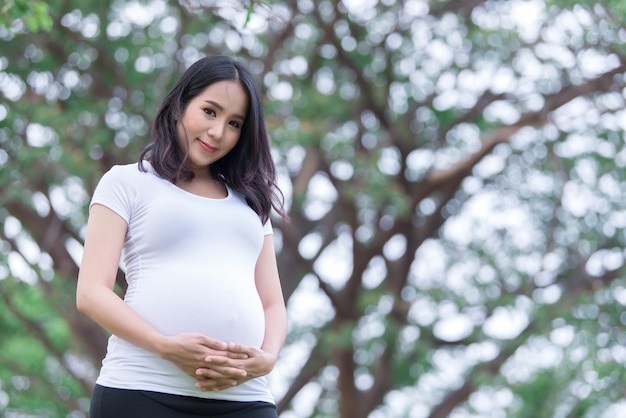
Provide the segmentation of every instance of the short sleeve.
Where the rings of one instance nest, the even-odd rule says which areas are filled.
[[[268,219],[263,226],[263,231],[264,235],[269,235],[273,234],[273,228],[270,219]]]
[[[95,189],[90,204],[90,208],[95,204],[100,204],[112,210],[129,223],[132,211],[132,207],[136,196],[136,188],[131,180],[135,177],[128,175],[127,170],[132,167],[126,166],[113,166],[110,170],[103,175]]]

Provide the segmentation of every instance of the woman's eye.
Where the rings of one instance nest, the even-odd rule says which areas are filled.
[[[207,114],[211,116],[215,116],[215,112],[211,109],[204,109],[204,112]]]
[[[233,122],[230,122],[230,125],[236,128],[239,128],[240,127],[240,123],[235,121],[231,121]]]

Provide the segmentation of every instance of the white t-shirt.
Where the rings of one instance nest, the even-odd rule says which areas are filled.
[[[227,197],[222,199],[206,198],[187,192],[157,175],[148,162],[143,163],[149,172],[139,172],[138,163],[114,167],[103,176],[94,193],[91,204],[101,204],[111,209],[128,223],[122,256],[128,287],[125,297],[126,303],[163,334],[172,335],[184,332],[199,332],[216,339],[261,347],[265,329],[264,314],[254,279],[255,265],[263,244],[264,235],[273,233],[270,221],[263,225],[259,217],[246,203],[243,197],[229,188]],[[265,377],[257,378],[227,390],[216,392],[204,392],[194,387],[195,380],[170,362],[113,335],[110,339],[97,383],[108,387],[145,390],[215,399],[274,402]]]

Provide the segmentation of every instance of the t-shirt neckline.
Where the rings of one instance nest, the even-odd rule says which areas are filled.
[[[161,177],[154,169],[151,163],[147,160],[143,160],[142,163],[147,165],[150,173],[162,181],[166,182],[177,190],[185,194],[199,199],[211,201],[225,201],[230,199],[233,193],[231,189],[227,184],[223,183],[225,185],[227,194],[225,197],[217,198],[210,197],[204,196],[190,192],[173,183],[168,180]]]

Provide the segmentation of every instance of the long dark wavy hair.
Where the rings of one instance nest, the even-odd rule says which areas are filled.
[[[141,162],[148,160],[158,175],[174,183],[181,181],[187,182],[194,178],[194,173],[185,165],[189,154],[182,149],[179,140],[188,140],[188,138],[178,138],[177,125],[190,101],[211,84],[225,80],[239,81],[246,92],[248,99],[248,109],[238,142],[234,148],[224,157],[210,165],[209,169],[213,178],[224,183],[244,196],[248,204],[259,216],[264,224],[269,219],[272,208],[287,221],[288,219],[284,206],[284,197],[276,183],[276,170],[271,155],[269,141],[265,126],[261,91],[256,81],[246,66],[232,58],[225,56],[207,56],[197,61],[186,70],[162,102],[152,126],[153,142],[142,151],[139,157],[139,166],[142,171],[147,171]]]

